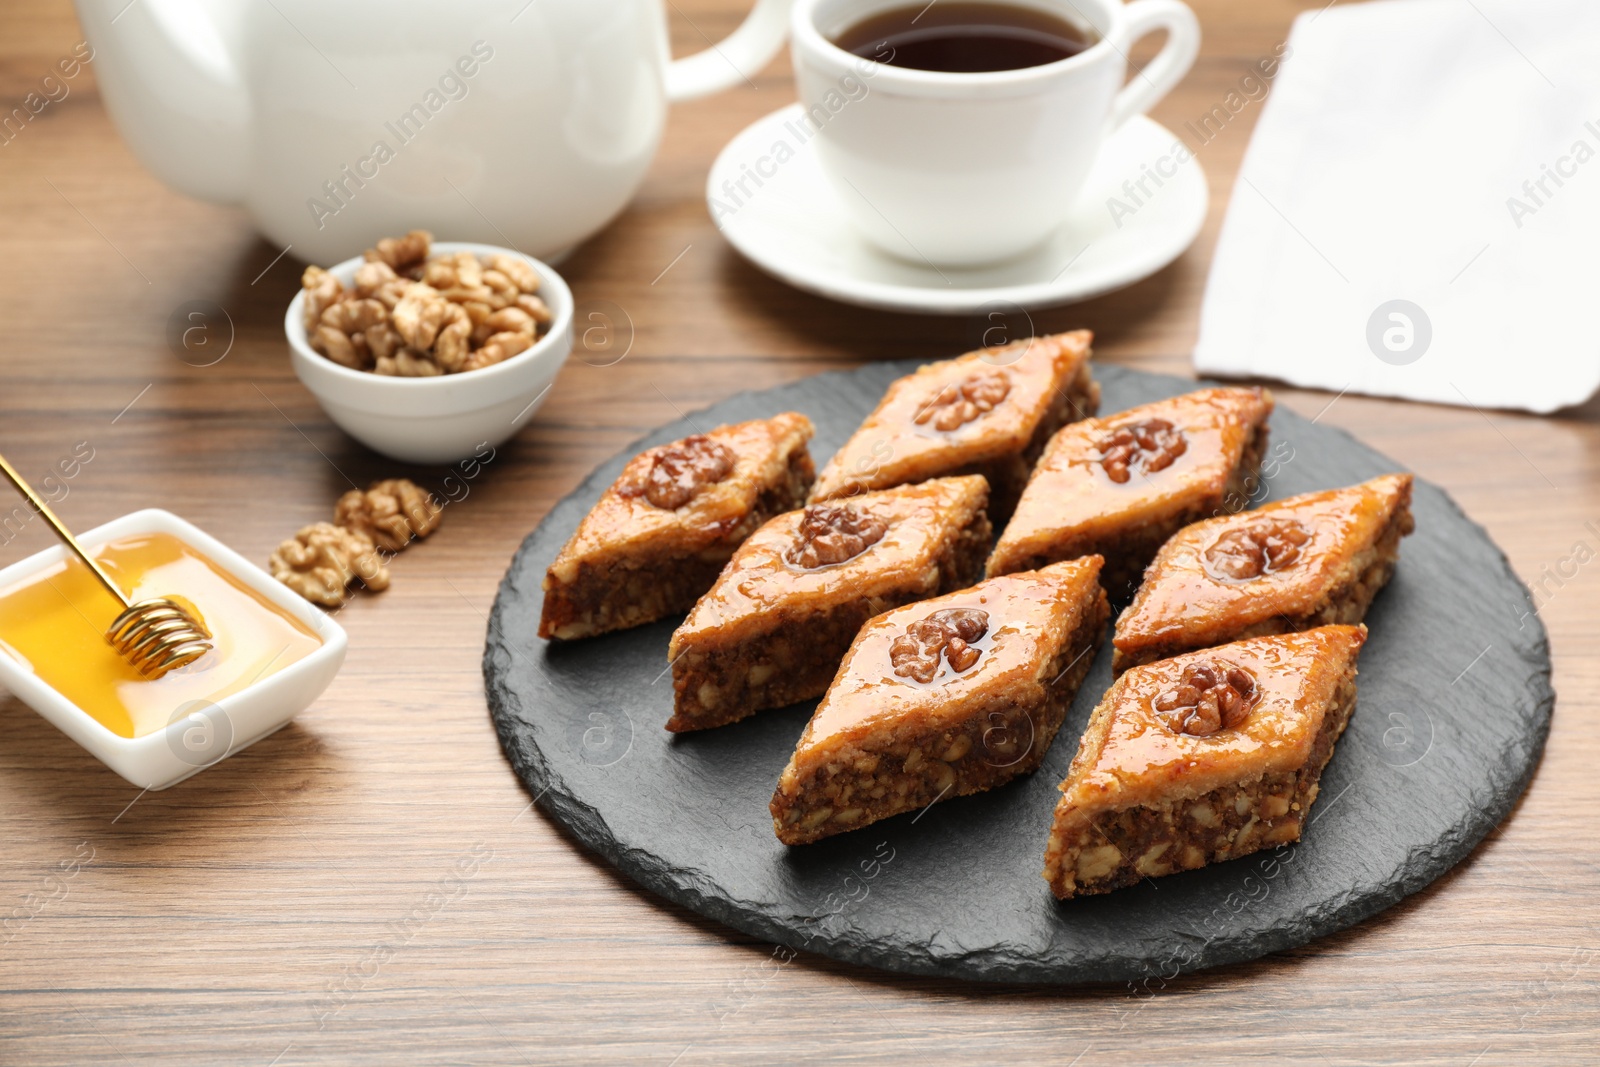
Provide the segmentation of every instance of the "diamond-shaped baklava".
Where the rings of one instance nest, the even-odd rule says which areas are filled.
[[[1063,424],[1095,414],[1101,393],[1090,372],[1092,332],[1081,330],[980,350],[957,358],[929,364],[891,384],[880,404],[822,470],[812,494],[813,502],[955,474],[982,473],[991,485],[990,516],[1000,521],[1009,515],[1045,442]]]
[[[1098,893],[1298,840],[1319,790],[1319,779],[1356,703],[1356,661],[1366,636],[1365,627],[1336,625],[1290,634],[1254,638],[1131,669],[1116,681],[1092,715],[1061,792],[1046,850],[1044,875],[1058,899]]]
[[[730,425],[647,450],[634,458],[588,514],[546,573],[540,637],[571,639],[632,627],[689,610],[748,535],[774,516],[801,506],[815,470],[806,445],[814,431],[808,417],[791,411],[771,418]]]
[[[1271,394],[1262,389],[1211,388],[1140,406],[1109,416],[1072,423],[1055,434],[1045,449],[987,566],[990,576],[1039,567],[1057,561],[1097,553],[1107,559],[1102,583],[1113,596],[1131,595],[1145,566],[1174,531],[1193,521],[1244,507],[1253,487],[1273,405]]]
[[[1101,559],[1090,557],[986,581],[957,593],[895,609],[870,620],[858,635],[781,776],[770,807],[777,836],[788,845],[807,843],[949,798],[991,789],[1038,767],[1061,724],[1103,638],[1109,607],[1098,581]]]
[[[728,724],[759,710],[820,696],[827,688],[852,640],[868,619],[894,607],[968,586],[979,580],[992,533],[985,509],[989,489],[981,476],[966,476],[932,481],[810,506],[772,519],[745,542],[673,636],[668,652],[674,676],[675,706],[668,730],[686,731]]]
[[[1113,670],[1118,670],[1250,636],[1297,631],[1327,624],[1361,622],[1373,598],[1394,573],[1401,538],[1413,531],[1411,475],[1386,475],[1359,485],[1297,496],[1250,511],[1197,523],[1180,530],[1161,547],[1132,603],[1119,617],[1114,636]]]

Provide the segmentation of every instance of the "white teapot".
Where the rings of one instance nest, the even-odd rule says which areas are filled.
[[[667,104],[747,82],[783,44],[789,0],[756,0],[752,13],[728,39],[700,54],[671,62],[662,0],[453,0],[449,3],[335,0],[75,0],[93,54],[100,90],[115,124],[142,163],[173,188],[204,199],[245,206],[266,238],[310,262],[332,263],[358,253],[382,236],[424,227],[442,238],[510,246],[542,258],[557,257],[604,226],[624,208],[642,181],[662,134]]]

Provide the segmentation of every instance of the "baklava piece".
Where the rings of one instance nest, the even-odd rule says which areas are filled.
[[[1251,511],[1193,524],[1179,531],[1160,549],[1131,605],[1119,616],[1114,637],[1113,671],[1248,637],[1305,630],[1329,624],[1361,622],[1375,594],[1391,579],[1397,560],[1400,540],[1415,528],[1410,509],[1412,476],[1386,475],[1356,486],[1298,496]]]
[[[1356,698],[1356,660],[1366,637],[1365,627],[1334,625],[1298,633],[1254,638],[1132,669],[1116,681],[1092,715],[1061,792],[1045,854],[1044,875],[1058,899],[1095,894],[1299,840],[1318,792],[1320,776],[1349,720]]]
[[[891,384],[882,401],[820,473],[811,500],[828,500],[954,474],[983,474],[991,489],[990,516],[998,522],[1010,516],[1034,462],[1053,433],[1066,423],[1091,416],[1098,408],[1100,392],[1090,373],[1092,332],[1081,331],[1037,337],[931,364]]]
[[[964,591],[896,609],[871,619],[857,636],[782,775],[770,806],[777,838],[790,846],[810,842],[946,799],[991,789],[1039,767],[1103,639],[1110,607],[1098,582],[1101,559],[1089,557],[989,580]]]
[[[675,708],[666,728],[676,732],[724,725],[760,710],[820,696],[827,688],[852,641],[868,619],[900,605],[970,586],[980,579],[992,532],[985,511],[988,489],[983,477],[942,479],[810,506],[775,518],[750,536],[673,636],[668,652],[674,676]]]
[[[1048,443],[988,564],[989,576],[1036,568],[1065,559],[1100,553],[1106,561],[1102,583],[1114,598],[1131,596],[1145,567],[1170,535],[1191,522],[1242,508],[1252,493],[1274,403],[1270,393],[1262,389],[1212,388],[1129,409],[1116,415],[1073,423],[1060,430]]]
[[[546,573],[539,635],[546,638],[573,639],[633,627],[688,610],[712,584],[737,547],[771,517],[801,506],[815,471],[807,446],[814,429],[806,416],[792,412],[765,419],[725,426],[645,451],[633,459],[591,510]]]

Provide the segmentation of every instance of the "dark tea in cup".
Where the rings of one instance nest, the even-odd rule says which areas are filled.
[[[833,42],[854,55],[899,67],[947,73],[972,73],[1015,70],[1043,65],[1076,55],[1096,43],[1091,33],[1051,11],[1010,3],[939,0],[931,4],[914,4],[882,11],[848,27]]]

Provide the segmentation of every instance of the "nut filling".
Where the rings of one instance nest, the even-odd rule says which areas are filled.
[[[824,504],[807,507],[798,529],[795,543],[784,553],[785,561],[807,570],[842,563],[858,556],[882,539],[887,530],[887,523],[880,517],[860,511],[850,505],[834,506]]]
[[[913,421],[918,425],[932,424],[935,429],[946,432],[953,431],[991,411],[1009,395],[1011,382],[1008,375],[1000,371],[970,375],[959,383],[951,383],[940,390],[915,416]]]
[[[1224,729],[1232,729],[1243,723],[1261,696],[1254,677],[1247,669],[1219,660],[1193,664],[1184,668],[1178,685],[1159,694],[1152,703],[1157,715],[1173,733],[1206,736]]]
[[[1133,472],[1149,474],[1166,469],[1187,451],[1187,440],[1181,429],[1164,419],[1150,419],[1118,428],[1096,445],[1101,455],[1100,462],[1108,477],[1119,485],[1129,482]]]
[[[651,505],[666,510],[675,510],[687,503],[701,490],[722,480],[734,469],[735,454],[726,446],[704,435],[696,434],[664,449],[656,455],[643,487],[634,489],[632,495],[644,495]]]
[[[1299,522],[1292,520],[1278,520],[1229,531],[1220,536],[1205,552],[1205,569],[1213,578],[1230,581],[1245,581],[1286,569],[1300,560],[1304,547],[1310,542],[1310,532]]]
[[[889,648],[895,675],[910,678],[925,684],[932,682],[939,672],[942,654],[954,672],[960,673],[972,667],[979,660],[980,650],[971,646],[988,632],[989,615],[980,609],[952,608],[937,611],[907,627],[906,633],[894,641]]]

